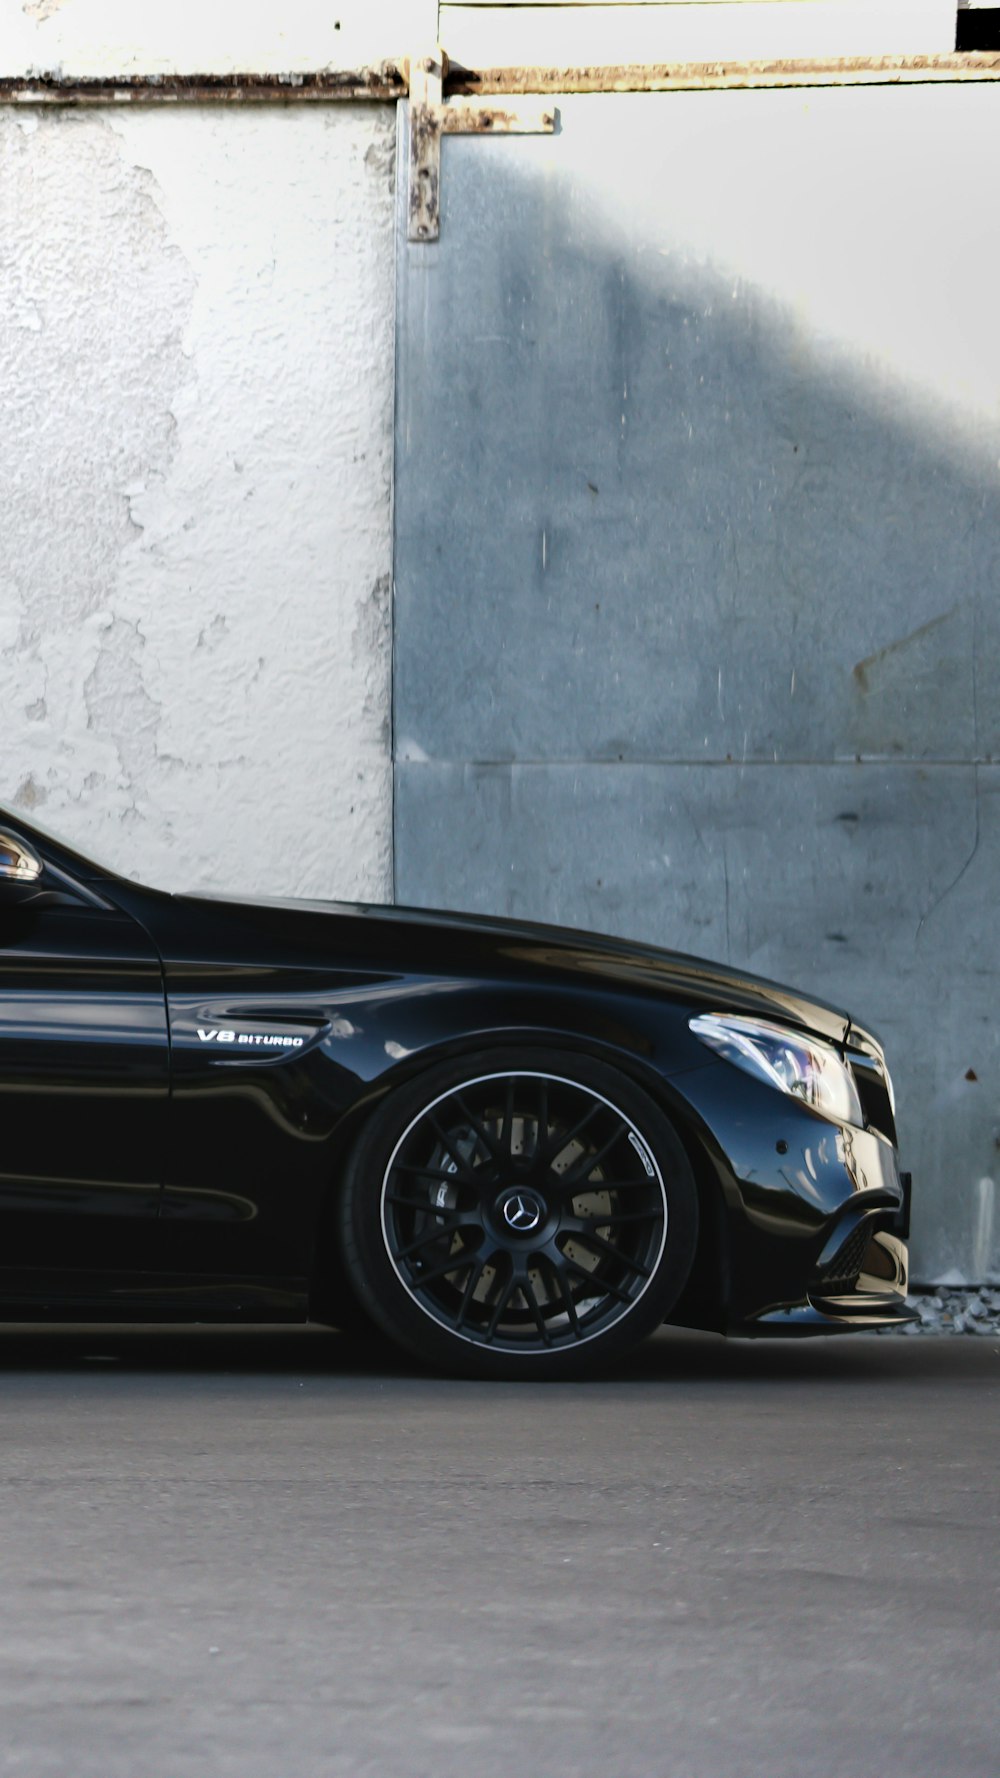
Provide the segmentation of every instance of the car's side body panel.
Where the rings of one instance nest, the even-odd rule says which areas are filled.
[[[836,1010],[739,971],[587,934],[409,910],[167,896],[114,877],[18,822],[50,865],[98,893],[107,907],[0,907],[0,1095],[16,1109],[18,1160],[0,1163],[0,1218],[11,1216],[28,1177],[29,1133],[51,1121],[35,1203],[43,1206],[42,1174],[61,1183],[40,1221],[15,1231],[5,1297],[24,1306],[23,1266],[77,1267],[76,1297],[120,1314],[306,1316],[329,1234],[327,1212],[350,1146],[379,1099],[445,1058],[514,1045],[529,1058],[533,1045],[597,1056],[633,1078],[672,1116],[690,1154],[703,1196],[702,1246],[676,1319],[748,1331],[774,1310],[807,1308],[815,1282],[831,1275],[829,1249],[858,1226],[889,1226],[902,1201],[891,1131],[844,1130],[709,1054],[688,1027],[695,1012],[737,1012],[798,1026],[834,1043],[877,1045]],[[15,1038],[13,985],[27,990],[38,1025],[30,1039]],[[70,1197],[88,1225],[73,1249]],[[51,1276],[41,1294],[54,1302]]]
[[[459,942],[419,956],[419,931],[393,957],[373,944],[368,922],[346,911],[315,913],[290,933],[287,911],[206,902],[161,904],[142,910],[163,954],[173,1059],[172,1128],[163,1198],[164,1252],[173,1260],[196,1252],[198,1265],[259,1272],[272,1265],[289,1275],[309,1272],[322,1211],[358,1118],[377,1098],[441,1057],[507,1042],[567,1044],[631,1063],[658,1085],[672,1071],[704,1061],[703,1051],[671,1057],[662,1004],[599,988],[568,970],[545,979]],[[199,1224],[196,1242],[184,1225]]]
[[[168,1037],[160,963],[152,942],[127,913],[52,897],[38,904],[0,909],[0,1250],[5,1270],[44,1269],[69,1287],[74,1269],[138,1267],[151,1262],[167,1126],[169,1066]],[[59,1280],[48,1286],[58,1294]]]

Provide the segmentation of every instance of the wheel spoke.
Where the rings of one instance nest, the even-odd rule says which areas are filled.
[[[655,1182],[644,1175],[642,1178],[625,1179],[586,1181],[582,1188],[577,1181],[570,1182],[578,1185],[577,1195],[581,1195],[585,1190],[613,1192],[642,1189],[655,1189]],[[646,1212],[637,1212],[640,1216]]]
[[[619,1121],[617,1128],[593,1156],[588,1157],[568,1174],[563,1176],[562,1184],[577,1184],[589,1180],[590,1175],[622,1138],[623,1133],[627,1135],[628,1127],[624,1122]]]
[[[550,1276],[550,1280],[554,1285],[567,1316],[568,1321],[576,1339],[579,1340],[582,1336],[580,1325],[570,1288],[564,1281],[559,1267],[551,1257],[546,1254],[545,1261]]]
[[[549,1163],[581,1136],[604,1107],[598,1101],[591,1105],[583,1116],[568,1131],[560,1131],[547,1146],[543,1159]]]
[[[623,1303],[630,1303],[632,1299],[628,1292],[600,1276],[589,1271],[564,1252],[562,1254],[563,1265],[572,1271],[592,1287],[595,1295],[610,1294]]]
[[[463,1155],[456,1151],[456,1135],[441,1123],[441,1118],[432,1111],[428,1111],[427,1121],[436,1135],[452,1158],[462,1178],[472,1182],[473,1169]],[[448,1179],[456,1179],[456,1173],[447,1172],[444,1176]]]
[[[543,1075],[538,1081],[538,1104],[537,1121],[533,1148],[532,1159],[536,1160],[541,1156],[548,1161],[548,1132],[549,1110],[548,1081]]]
[[[486,1268],[487,1260],[478,1260],[471,1270],[464,1289],[462,1298],[455,1322],[456,1330],[463,1327],[476,1290]]]
[[[449,1206],[437,1206],[430,1196],[414,1197],[391,1191],[385,1191],[385,1202],[401,1209],[417,1212],[432,1212],[436,1214],[444,1214],[455,1207]]]
[[[513,1130],[515,1091],[515,1077],[510,1076],[507,1083],[503,1120],[499,1140],[500,1149],[507,1155],[511,1155],[513,1151]]]
[[[593,1231],[586,1229],[579,1229],[574,1232],[574,1239],[581,1241],[618,1263],[639,1277],[646,1278],[650,1276],[649,1268],[634,1260]]]
[[[414,1275],[414,1283],[421,1287],[443,1276],[464,1270],[466,1266],[476,1263],[478,1255],[475,1249],[464,1248],[456,1254],[450,1256],[427,1271],[420,1271]]]
[[[530,1277],[530,1273],[526,1270],[519,1280],[519,1287],[542,1339],[545,1346],[552,1346],[551,1334],[545,1322],[544,1316],[534,1290]]]
[[[454,1103],[487,1150],[491,1158],[495,1161],[502,1158],[501,1150],[498,1148],[495,1136],[490,1133],[486,1125],[470,1109],[461,1094],[456,1092],[452,1097]]]
[[[456,1231],[463,1224],[457,1219],[453,1219],[437,1229],[425,1230],[417,1237],[396,1251],[394,1257],[398,1260],[405,1259],[436,1241],[440,1241],[444,1237],[453,1238]]]
[[[492,1307],[491,1317],[484,1336],[486,1343],[490,1343],[495,1336],[503,1312],[507,1305],[514,1288],[516,1280],[512,1271]]]
[[[392,1169],[392,1175],[399,1173],[417,1177],[421,1177],[444,1182],[455,1182],[460,1176],[458,1169],[452,1169],[435,1166],[396,1162]],[[455,1158],[462,1165],[460,1157]]]
[[[656,1210],[648,1209],[628,1211],[610,1210],[595,1210],[588,1215],[563,1216],[561,1225],[564,1230],[579,1231],[594,1226],[598,1227],[639,1222],[653,1222],[658,1220],[659,1214]]]

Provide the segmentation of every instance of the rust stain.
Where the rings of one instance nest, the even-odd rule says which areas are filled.
[[[428,56],[416,62],[410,70],[408,237],[410,241],[433,241],[439,237],[441,143],[441,86],[444,64],[434,56]]]
[[[1000,53],[960,52],[936,56],[814,59],[732,62],[468,68],[441,57],[445,96],[468,96],[675,91],[708,89],[966,82],[1000,80]],[[37,104],[319,102],[366,99],[390,102],[409,95],[409,66],[405,58],[358,69],[288,74],[189,74],[75,77],[52,73],[0,78],[0,103]],[[476,128],[485,132],[500,125],[483,123]]]
[[[412,103],[410,110],[410,165],[412,170],[409,197],[410,238],[431,239],[436,236],[439,224],[441,108],[432,104]]]
[[[554,131],[557,114],[555,110],[532,111],[528,117],[514,108],[455,106],[450,104],[441,107],[440,126],[443,133],[470,135],[491,133],[502,134],[521,133],[530,134]]]
[[[789,59],[770,61],[596,65],[565,67],[533,66],[470,69],[453,62],[444,82],[447,96],[467,95],[626,92],[870,84],[876,85],[1000,79],[1000,55],[989,53],[956,53],[947,55],[869,58]]]
[[[719,87],[823,87],[827,85],[896,85],[1000,79],[1000,54],[959,51],[953,55],[893,55],[756,62],[621,62],[564,68],[466,68],[444,56],[440,63],[447,96],[516,96],[530,92],[686,92]],[[407,60],[386,60],[373,67],[284,75],[122,75],[116,76],[8,75],[0,79],[0,105],[106,105],[128,101],[142,105],[245,105],[249,103],[312,103],[341,100],[400,100],[410,91]],[[476,129],[485,133],[501,124],[482,123]]]
[[[0,78],[0,103],[56,104],[169,103],[326,102],[357,99],[392,100],[407,96],[408,72],[404,65],[387,61],[375,67],[299,74],[238,74],[142,75],[110,77],[66,77],[56,74]]]

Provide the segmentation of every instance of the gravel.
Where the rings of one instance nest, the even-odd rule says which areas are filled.
[[[886,1333],[909,1335],[962,1335],[1000,1337],[1000,1287],[989,1285],[978,1287],[950,1287],[938,1286],[924,1291],[916,1290],[908,1299],[909,1306],[917,1312],[920,1320],[892,1329],[886,1329]]]

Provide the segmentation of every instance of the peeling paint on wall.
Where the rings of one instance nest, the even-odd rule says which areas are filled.
[[[67,0],[24,0],[22,10],[27,18],[42,23],[55,16],[67,2]]]
[[[4,423],[0,448],[0,695],[3,699],[0,800],[38,809],[73,839],[164,885],[383,897],[390,885],[389,632],[392,351],[392,112],[348,105],[335,110],[0,115],[0,222],[5,240],[0,327]]]

